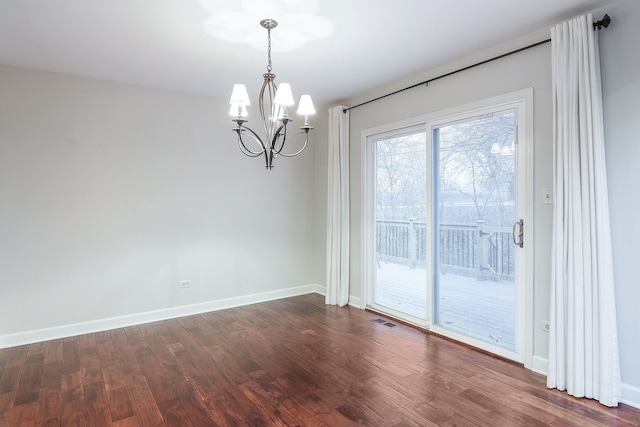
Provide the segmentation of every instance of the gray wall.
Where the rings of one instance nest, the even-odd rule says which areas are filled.
[[[600,31],[599,38],[602,78],[605,138],[613,247],[615,281],[622,380],[625,385],[626,396],[633,392],[634,401],[640,404],[640,232],[638,217],[640,209],[640,103],[640,4],[637,0],[622,0],[593,13],[599,18],[606,12],[612,17],[612,23],[607,30]]]
[[[250,159],[239,152],[225,100],[11,67],[0,67],[0,324],[0,345],[14,334],[159,311],[206,302],[253,296],[253,301],[292,288],[313,284],[313,208],[314,158],[312,149],[295,159],[278,158],[274,169],[266,172],[262,159]],[[191,280],[191,289],[179,289],[180,280]]]
[[[552,223],[551,206],[542,204],[541,196],[542,188],[552,188],[552,140],[550,48],[549,43],[432,83],[352,110],[350,134],[351,146],[351,293],[355,302],[364,301],[361,234],[362,203],[361,182],[361,132],[366,129],[433,112],[529,87],[534,87],[534,139],[533,143],[534,215],[534,300],[526,302],[534,308],[533,339],[534,368],[544,372],[548,355],[548,334],[542,331],[542,322],[548,319],[549,311],[550,244]],[[640,169],[636,166],[640,155],[640,51],[637,46],[640,36],[640,1],[623,0],[593,13],[597,20],[607,11],[614,23],[600,34],[604,99],[606,143],[613,236],[623,390],[623,401],[640,407],[640,365],[637,361],[640,354],[640,311],[637,306],[640,301],[640,263],[636,260],[640,250],[640,225],[634,218],[640,210]],[[336,102],[353,105],[447,72],[550,37],[549,28],[535,33],[410,78],[381,87],[354,98]],[[326,152],[317,146],[316,161],[316,179],[326,180]],[[316,223],[316,239],[322,237],[323,230]],[[318,271],[319,283],[324,283],[324,271]],[[322,200],[316,203],[318,211],[326,208]],[[326,251],[320,240],[316,246],[318,251]],[[319,195],[326,198],[326,192]]]

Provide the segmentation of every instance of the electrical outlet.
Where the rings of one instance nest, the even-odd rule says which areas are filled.
[[[543,324],[543,329],[541,329],[545,332],[549,332],[550,328],[550,325],[548,321],[544,321]]]
[[[180,283],[180,288],[183,289],[190,288],[191,286],[191,282],[188,280],[182,280]]]

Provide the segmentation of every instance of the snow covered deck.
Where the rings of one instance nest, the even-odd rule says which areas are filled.
[[[439,279],[439,290],[436,308],[436,322],[443,327],[482,340],[495,343],[505,348],[515,349],[516,290],[514,281],[501,281],[483,280],[451,274],[440,274]],[[374,298],[375,303],[424,319],[426,318],[427,303],[432,303],[427,297],[426,280],[426,270],[419,268],[412,269],[403,265],[381,263],[376,271],[377,283]]]

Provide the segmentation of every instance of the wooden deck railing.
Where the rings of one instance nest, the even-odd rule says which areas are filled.
[[[511,239],[511,229],[507,227],[486,226],[483,220],[472,224],[440,224],[438,239],[438,250],[440,273],[451,273],[488,279],[505,278],[514,278],[514,249]],[[376,221],[376,246],[378,261],[407,265],[412,268],[426,268],[426,240],[427,224],[423,221],[410,220],[403,221],[397,220]]]

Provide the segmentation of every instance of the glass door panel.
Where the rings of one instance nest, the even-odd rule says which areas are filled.
[[[427,209],[426,172],[427,135],[424,126],[419,130],[399,132],[374,140],[374,155],[375,159],[374,176],[374,220],[375,228],[374,235],[375,245],[374,280],[372,302],[373,307],[414,323],[424,324],[427,317],[426,232],[427,225],[426,216]]]
[[[434,273],[433,282],[434,304],[434,323],[441,328],[512,351],[516,351],[517,297],[515,275],[515,247],[512,241],[512,226],[516,220],[516,109],[512,109],[433,127],[433,156],[435,172],[433,176]]]

